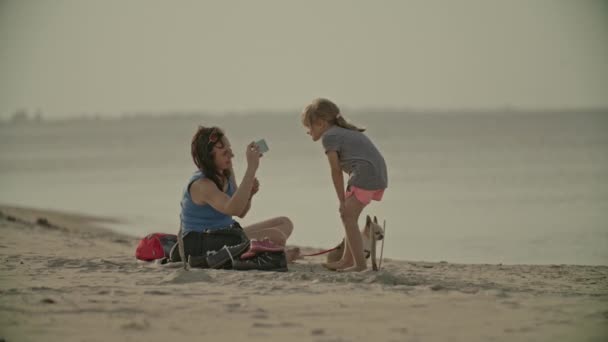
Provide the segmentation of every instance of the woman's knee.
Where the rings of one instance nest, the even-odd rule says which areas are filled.
[[[277,236],[274,240],[275,243],[280,246],[286,246],[287,242],[286,238],[285,238],[282,236]]]
[[[281,224],[281,225],[286,236],[289,237],[293,231],[294,226],[292,221],[287,217],[283,216],[282,216],[278,218],[280,220]]]

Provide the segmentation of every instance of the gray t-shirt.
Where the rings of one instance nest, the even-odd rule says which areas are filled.
[[[355,186],[367,190],[378,190],[387,188],[388,183],[386,163],[384,159],[378,150],[368,137],[361,132],[344,128],[337,126],[332,126],[322,135],[322,142],[326,153],[335,150],[338,154],[342,170],[350,175],[348,185]]]

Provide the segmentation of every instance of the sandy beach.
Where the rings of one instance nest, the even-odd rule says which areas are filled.
[[[608,336],[608,266],[459,264],[416,261],[385,260],[383,270],[351,274],[339,274],[321,268],[322,257],[310,257],[291,265],[288,273],[248,271],[200,270],[186,271],[178,267],[139,262],[133,257],[138,237],[117,234],[100,226],[113,220],[59,212],[2,206],[0,210],[0,225],[3,238],[0,242],[0,341],[105,341],[230,340],[266,341],[271,340],[306,341],[605,341]],[[315,249],[302,248],[306,253]]]

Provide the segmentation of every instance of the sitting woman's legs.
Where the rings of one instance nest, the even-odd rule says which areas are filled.
[[[250,225],[243,228],[246,235],[251,239],[263,240],[263,239],[267,238],[274,243],[281,246],[285,246],[289,237],[293,231],[293,224],[289,218],[285,217],[277,217]],[[300,252],[299,248],[285,249],[287,261],[290,262],[300,257]]]
[[[267,238],[274,243],[281,246],[285,246],[287,241],[293,230],[293,224],[289,218],[285,217],[277,217],[250,225],[243,228],[246,235],[251,239],[263,240],[263,239]]]

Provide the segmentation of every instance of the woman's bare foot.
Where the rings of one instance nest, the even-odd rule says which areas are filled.
[[[337,269],[338,272],[359,272],[363,271],[367,269],[367,264],[366,266],[365,264],[360,266],[356,265],[344,268]]]
[[[323,263],[322,266],[330,270],[334,271],[340,269],[347,268],[352,266],[355,264],[351,261],[347,260],[339,260],[339,261],[328,263]]]
[[[286,258],[288,263],[290,263],[295,262],[293,261],[301,258],[300,252],[300,248],[296,247],[295,248],[285,249]]]

